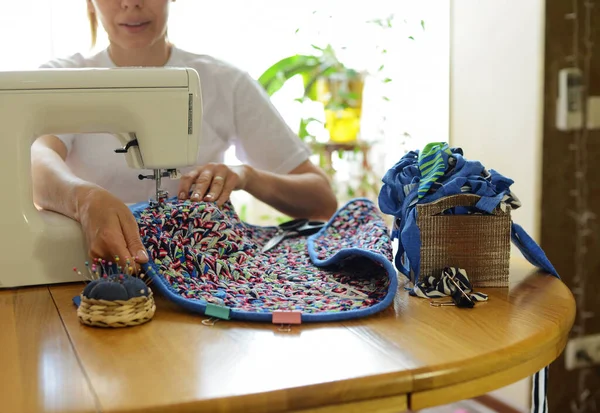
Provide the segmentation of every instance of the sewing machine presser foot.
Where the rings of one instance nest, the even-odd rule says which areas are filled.
[[[161,189],[161,181],[163,177],[167,177],[173,179],[178,179],[181,175],[179,171],[175,169],[170,169],[164,170],[156,169],[152,175],[144,175],[142,174],[138,175],[138,179],[142,180],[145,179],[151,179],[155,180],[156,186],[155,198],[149,200],[149,206],[153,208],[157,207],[164,203],[168,198],[168,191]]]

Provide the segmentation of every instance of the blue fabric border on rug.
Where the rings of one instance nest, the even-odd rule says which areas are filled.
[[[367,308],[337,312],[332,311],[313,314],[301,314],[302,323],[340,321],[366,317],[382,311],[392,304],[398,288],[397,272],[393,264],[381,254],[357,248],[343,248],[327,259],[321,260],[317,258],[314,243],[316,238],[323,235],[342,211],[354,202],[359,201],[367,202],[377,208],[374,202],[366,198],[357,198],[348,202],[335,213],[321,230],[307,238],[307,247],[312,263],[316,266],[326,266],[335,264],[350,256],[361,256],[369,259],[381,265],[385,270],[389,278],[388,291],[383,300],[376,304]],[[172,291],[169,284],[163,278],[158,275],[158,269],[155,263],[150,262],[142,265],[142,270],[151,276],[154,282],[151,286],[155,288],[171,301],[183,308],[194,313],[205,314],[207,304],[205,300],[183,298]],[[229,315],[231,320],[262,322],[272,322],[272,312],[250,312],[228,307],[230,311]],[[128,206],[136,219],[143,210],[149,206],[149,202],[141,202]],[[249,227],[258,227],[251,224],[243,223]],[[167,201],[174,201],[178,198],[174,197]],[[261,227],[265,228],[276,228],[274,227]]]

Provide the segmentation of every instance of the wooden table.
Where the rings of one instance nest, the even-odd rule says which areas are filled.
[[[0,403],[4,412],[259,412],[299,411],[306,412],[398,412],[442,404],[483,394],[529,376],[554,360],[562,351],[574,320],[575,304],[572,294],[561,281],[548,275],[536,273],[528,264],[514,262],[511,269],[512,288],[480,290],[490,294],[490,300],[470,310],[447,307],[433,308],[425,299],[408,296],[401,286],[394,304],[385,311],[366,319],[330,324],[297,326],[287,333],[277,331],[279,326],[221,321],[212,326],[203,325],[201,316],[188,314],[163,299],[158,298],[155,318],[145,325],[131,328],[108,330],[87,327],[79,323],[71,299],[81,291],[81,284],[27,288],[0,292]]]

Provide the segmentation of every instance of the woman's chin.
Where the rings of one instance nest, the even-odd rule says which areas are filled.
[[[152,40],[145,37],[145,35],[143,39],[141,36],[138,38],[131,38],[134,36],[127,36],[127,38],[121,38],[116,41],[112,41],[115,43],[121,48],[127,50],[131,50],[133,51],[145,49],[149,47],[153,44]]]

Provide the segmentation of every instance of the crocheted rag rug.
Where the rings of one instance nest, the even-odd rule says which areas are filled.
[[[392,250],[388,229],[376,205],[367,199],[354,199],[339,209],[320,231],[308,237],[299,236],[285,239],[273,249],[263,253],[260,248],[280,230],[275,226],[256,226],[242,221],[229,201],[220,208],[215,203],[183,201],[172,198],[159,207],[150,207],[147,202],[129,206],[139,225],[141,237],[151,260],[142,268],[154,281],[153,286],[169,299],[190,311],[226,319],[274,322],[273,315],[282,311],[297,313],[302,322],[315,322],[341,320],[362,317],[381,311],[392,303],[397,287],[396,271],[392,263]]]

